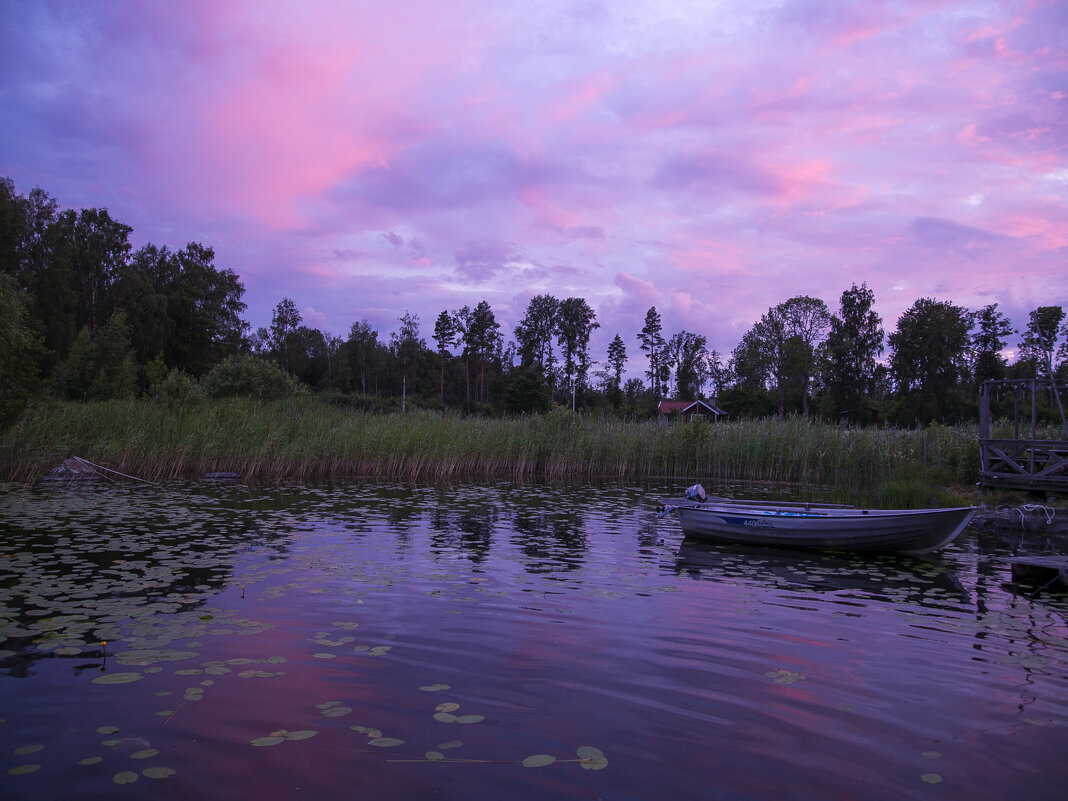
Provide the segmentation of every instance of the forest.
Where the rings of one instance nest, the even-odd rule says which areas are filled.
[[[253,331],[245,320],[244,287],[234,270],[216,266],[212,247],[192,241],[177,251],[155,243],[132,249],[130,228],[101,208],[67,210],[40,187],[21,195],[10,178],[0,178],[0,425],[16,421],[34,398],[86,401],[148,397],[170,405],[230,396],[270,399],[311,392],[340,407],[378,411],[445,408],[488,417],[547,411],[555,406],[637,419],[654,416],[660,399],[712,399],[734,419],[798,414],[836,422],[888,424],[907,427],[972,421],[977,415],[977,386],[987,379],[1068,377],[1068,326],[1062,306],[1041,306],[1031,311],[1025,330],[1016,331],[995,302],[975,311],[935,298],[918,298],[888,333],[874,308],[875,294],[863,283],[843,290],[836,309],[815,297],[796,296],[769,308],[729,354],[715,351],[701,332],[666,332],[655,306],[628,332],[615,332],[605,354],[590,353],[591,333],[600,326],[584,298],[535,295],[507,341],[489,302],[442,311],[430,326],[408,311],[399,312],[396,332],[378,332],[365,320],[353,321],[345,339],[304,325],[292,299],[280,298],[269,326]],[[627,363],[643,365],[642,378],[625,377]],[[1011,365],[1001,353],[1009,346],[1018,353]]]

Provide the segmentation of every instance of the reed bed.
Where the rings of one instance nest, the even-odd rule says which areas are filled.
[[[81,404],[52,402],[33,406],[20,422],[0,436],[0,477],[31,482],[73,455],[146,480],[200,477],[209,472],[233,471],[248,481],[310,480],[345,477],[414,481],[503,479],[600,480],[667,478],[715,483],[729,481],[770,482],[818,489],[824,498],[890,500],[895,487],[973,484],[978,467],[977,431],[966,427],[934,427],[918,430],[878,428],[851,429],[797,417],[712,423],[665,423],[573,414],[560,408],[548,414],[501,419],[422,411],[385,415],[353,411],[325,404],[311,396],[270,402],[230,399],[171,409],[146,400]]]

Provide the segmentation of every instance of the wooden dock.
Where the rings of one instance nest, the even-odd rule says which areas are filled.
[[[1064,590],[1068,589],[1068,556],[1060,555],[1032,556],[1016,557],[1011,560],[1013,580],[1017,583],[1031,585],[1037,585],[1039,589],[1049,589]]]
[[[979,483],[981,487],[1002,487],[1035,491],[1068,493],[1068,425],[1065,421],[1062,395],[1068,395],[1068,381],[1031,380],[985,381],[980,388],[980,427],[979,436],[980,458]],[[1062,439],[1039,438],[1039,393],[1049,393],[1061,418]],[[991,399],[1001,397],[1011,393],[1013,437],[992,437]],[[1027,432],[1028,421],[1030,436],[1020,435]]]

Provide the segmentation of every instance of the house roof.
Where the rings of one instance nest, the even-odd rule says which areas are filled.
[[[713,405],[701,400],[664,400],[659,403],[658,411],[663,414],[684,413],[693,413],[703,411],[706,413],[718,416],[727,414],[726,412]]]

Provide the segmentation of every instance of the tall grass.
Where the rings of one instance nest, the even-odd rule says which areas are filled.
[[[34,406],[20,422],[0,436],[0,476],[15,480],[33,480],[72,455],[148,480],[200,476],[209,472],[234,471],[247,480],[271,481],[350,477],[409,480],[546,478],[552,480],[644,479],[666,477],[687,481],[763,481],[819,488],[822,494],[851,501],[878,499],[889,485],[920,481],[931,486],[974,483],[979,463],[974,429],[939,427],[917,430],[876,428],[850,429],[797,417],[713,423],[632,422],[610,417],[574,415],[560,408],[548,414],[501,419],[432,412],[383,415],[347,410],[304,397],[268,402],[230,398],[172,410],[149,401],[117,401],[85,404],[49,403]]]

